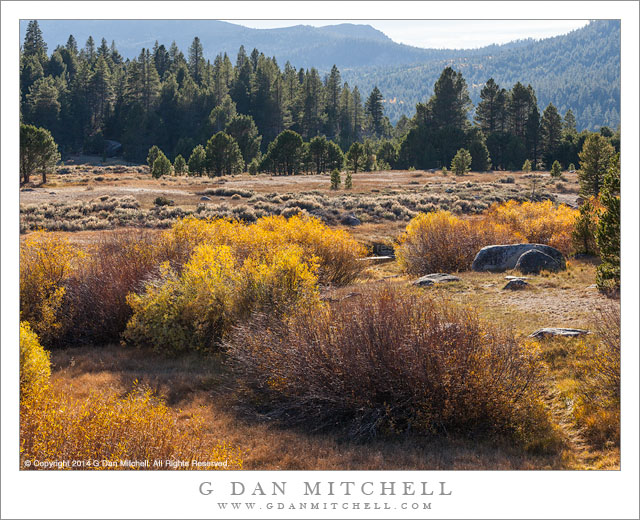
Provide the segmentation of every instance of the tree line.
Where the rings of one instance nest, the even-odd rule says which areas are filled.
[[[193,174],[226,174],[245,170],[289,174],[304,172],[320,173],[343,167],[345,156],[354,171],[384,168],[436,168],[449,165],[461,148],[469,152],[472,170],[519,169],[528,159],[537,169],[550,168],[556,160],[565,167],[579,162],[578,154],[590,132],[578,132],[571,109],[563,115],[550,103],[541,114],[533,87],[517,83],[507,91],[490,78],[483,87],[473,122],[470,117],[473,108],[464,76],[450,67],[444,68],[427,103],[418,103],[413,118],[401,117],[394,128],[385,115],[382,94],[376,86],[364,101],[358,89],[343,82],[336,66],[322,79],[316,69],[297,69],[287,62],[282,70],[274,58],[269,58],[255,49],[249,54],[241,46],[234,65],[227,54],[220,54],[211,62],[204,59],[201,41],[195,36],[186,58],[174,43],[167,48],[157,42],[152,49],[143,49],[137,58],[123,61],[113,41],[110,46],[103,38],[98,47],[91,36],[80,50],[73,36],[49,54],[36,20],[28,24],[20,59],[21,116],[24,123],[49,129],[63,152],[105,153],[107,140],[120,141],[125,160],[143,162],[153,145]],[[619,135],[604,127],[599,133],[619,151]]]

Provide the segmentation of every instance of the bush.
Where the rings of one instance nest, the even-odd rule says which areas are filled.
[[[363,266],[359,259],[366,255],[366,249],[355,241],[346,231],[331,229],[314,217],[294,215],[287,219],[281,215],[261,218],[254,224],[245,224],[219,219],[210,221],[187,218],[176,223],[161,239],[161,246],[165,258],[170,259],[174,268],[178,268],[187,261],[191,253],[198,244],[205,243],[213,245],[230,245],[238,258],[245,259],[255,251],[268,251],[292,245],[300,246],[303,252],[303,260],[309,264],[314,258],[318,265],[318,276],[321,284],[344,285],[350,283],[361,273]]]
[[[174,201],[163,196],[158,196],[154,201],[154,205],[159,206],[172,206],[174,205]]]
[[[131,292],[142,290],[144,281],[157,271],[157,266],[162,260],[154,243],[153,236],[150,232],[135,230],[125,230],[101,235],[101,240],[90,251],[66,283],[65,308],[65,334],[62,338],[66,344],[102,344],[118,342],[132,313],[125,297]]]
[[[484,218],[489,224],[505,226],[510,232],[515,240],[522,242],[546,244],[558,249],[566,255],[570,254],[572,250],[572,237],[575,220],[579,211],[562,204],[555,205],[549,200],[541,202],[532,202],[528,201],[520,203],[513,199],[505,203],[491,207]]]
[[[229,246],[198,245],[178,276],[166,264],[160,277],[146,285],[144,294],[131,294],[127,299],[134,313],[123,336],[136,345],[151,346],[154,350],[173,355],[186,351],[211,351],[218,348],[221,340],[233,324],[257,311],[281,314],[292,308],[314,304],[318,300],[315,264],[303,262],[301,248],[294,247],[257,251],[245,259],[239,258]]]
[[[515,178],[512,176],[508,176],[498,179],[498,182],[506,184],[514,184],[515,182]]]
[[[282,420],[286,424],[299,424],[310,430],[346,428],[351,437],[368,438],[383,433],[415,432],[423,434],[453,432],[471,435],[500,432],[532,438],[546,421],[538,395],[539,367],[535,355],[519,346],[513,338],[487,327],[472,312],[431,300],[415,292],[379,285],[359,289],[359,297],[346,299],[331,307],[305,309],[283,322],[258,321],[238,327],[229,342],[228,351],[242,388],[268,417]]]
[[[100,461],[98,466],[65,467],[64,469],[217,469],[242,469],[242,461],[237,450],[226,444],[218,444],[212,447],[203,445],[202,437],[205,433],[205,422],[199,415],[193,416],[186,422],[178,419],[162,401],[154,397],[150,390],[137,389],[123,398],[92,393],[84,400],[76,401],[61,392],[49,393],[39,400],[21,404],[20,436],[21,440],[21,468],[26,460],[55,461]],[[153,466],[153,460],[174,461],[196,460],[202,463],[210,462],[210,467]],[[140,468],[119,465],[122,460],[149,461],[149,466]]]
[[[410,221],[404,233],[400,238],[396,254],[400,265],[405,272],[416,275],[422,275],[436,272],[459,271],[469,269],[477,251],[488,244],[507,243],[514,240],[504,225],[488,226],[481,221],[464,220],[447,211],[439,211],[425,214],[421,213]]]
[[[32,330],[28,322],[20,322],[20,396],[21,402],[29,402],[33,400],[38,400],[44,391],[48,388],[51,369],[49,355],[40,344],[38,337]]]
[[[38,335],[44,345],[48,346],[59,337],[63,330],[62,315],[65,292],[65,285],[76,264],[76,260],[84,256],[80,250],[65,239],[44,231],[37,231],[26,237],[20,246],[20,308],[21,320],[28,321],[33,329]]]
[[[586,356],[580,367],[583,376],[573,411],[576,422],[591,444],[598,448],[619,446],[620,442],[620,315],[619,308],[612,306],[601,313],[599,317],[599,326],[596,332],[600,342],[594,347],[585,347],[584,352]]]

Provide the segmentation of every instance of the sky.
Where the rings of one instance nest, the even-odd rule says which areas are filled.
[[[465,49],[478,48],[495,43],[500,44],[520,39],[531,38],[540,39],[568,33],[587,24],[589,20],[224,20],[233,23],[255,28],[269,28],[284,27],[301,24],[316,26],[332,25],[346,22],[370,25],[386,34],[395,42],[425,48],[440,48]]]

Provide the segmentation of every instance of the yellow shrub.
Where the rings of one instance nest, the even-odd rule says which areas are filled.
[[[283,313],[289,308],[309,305],[318,302],[316,267],[315,262],[307,263],[303,261],[300,248],[290,246],[268,252],[256,253],[245,259],[236,258],[230,246],[216,246],[204,243],[196,247],[190,259],[184,266],[181,273],[177,274],[165,264],[163,274],[158,281],[147,284],[145,292],[139,295],[131,294],[127,299],[133,310],[133,315],[124,334],[125,338],[135,344],[151,346],[157,350],[172,354],[188,350],[209,350],[217,348],[225,334],[235,322],[258,310],[276,313]]]
[[[477,218],[464,220],[453,215],[447,211],[439,211],[426,214],[421,213],[409,222],[404,234],[400,238],[397,253],[400,264],[406,272],[413,274],[423,274],[439,271],[453,271],[469,269],[474,257],[481,248],[490,245],[524,242],[546,244],[556,248],[568,255],[572,249],[572,235],[578,211],[564,205],[555,206],[551,201],[522,203],[512,200],[505,203],[493,206],[484,214]]]
[[[84,254],[65,239],[44,231],[38,231],[31,234],[20,244],[20,299],[21,319],[29,322],[46,346],[58,336],[62,328],[61,311],[65,292],[64,283],[72,271],[75,260]]]
[[[259,258],[268,258],[272,251],[293,245],[300,246],[304,262],[311,262],[315,256],[318,266],[318,275],[321,283],[340,285],[346,285],[355,279],[363,268],[362,263],[357,260],[366,254],[366,249],[342,230],[332,230],[318,219],[311,217],[295,216],[288,219],[281,216],[263,217],[253,224],[221,219],[209,220],[200,220],[190,217],[177,222],[161,239],[159,247],[164,250],[165,257],[171,259],[174,266],[185,264],[197,244],[226,245],[231,247],[236,257],[243,260],[251,256]]]
[[[442,271],[456,271],[465,270],[469,268],[477,251],[486,245],[493,243],[506,243],[513,241],[505,227],[500,225],[491,226],[480,220],[464,220],[446,211],[438,211],[426,214],[421,213],[409,222],[404,234],[400,237],[399,246],[396,251],[399,263],[406,272],[418,275]]]
[[[49,355],[40,344],[37,335],[32,331],[28,322],[20,322],[20,392],[21,400],[27,401],[31,399],[36,399],[47,389],[51,372]]]
[[[521,242],[546,244],[558,249],[566,255],[572,251],[572,234],[578,211],[562,204],[556,205],[549,200],[541,202],[526,202],[520,203],[513,200],[501,204],[492,206],[487,212],[484,218],[488,224],[505,226]]]
[[[43,399],[25,404],[21,407],[21,461],[24,468],[26,461],[82,461],[80,466],[52,469],[242,469],[242,461],[237,450],[225,444],[208,447],[203,443],[204,425],[202,418],[198,416],[191,417],[187,423],[178,420],[161,400],[154,398],[151,391],[134,391],[122,399],[114,395],[106,396],[94,393],[84,400],[75,401],[62,393],[49,394]],[[211,465],[181,467],[166,465],[166,461],[186,461],[190,464],[192,460]],[[148,466],[121,466],[120,461],[148,461]],[[153,466],[155,460],[163,461],[161,466]]]

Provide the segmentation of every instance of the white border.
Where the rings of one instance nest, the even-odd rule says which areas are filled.
[[[214,489],[224,491],[231,480],[250,482],[288,481],[291,488],[301,481],[392,481],[447,481],[454,494],[449,497],[433,497],[431,510],[412,517],[457,518],[638,518],[638,265],[638,47],[638,2],[194,2],[2,2],[2,178],[2,280],[2,518],[212,518],[232,515],[230,510],[222,513],[213,505],[218,499],[197,494],[202,480],[212,481]],[[264,18],[417,19],[494,18],[547,19],[570,18],[622,18],[622,120],[623,252],[622,267],[623,351],[622,470],[614,472],[414,472],[253,472],[213,473],[189,472],[180,474],[120,472],[107,473],[18,472],[17,378],[18,342],[18,251],[18,130],[18,19],[95,18],[105,14],[125,18],[204,18],[219,19]],[[390,518],[402,516],[400,511],[392,513],[381,511],[322,511],[312,517]],[[300,518],[301,511],[262,510],[253,514],[265,518]],[[249,513],[241,510],[231,517],[248,517]]]

